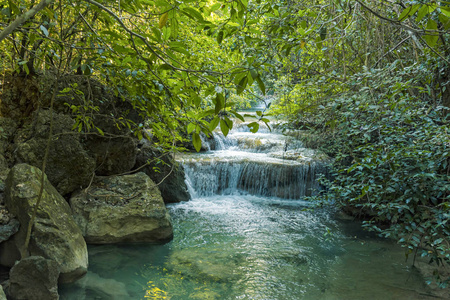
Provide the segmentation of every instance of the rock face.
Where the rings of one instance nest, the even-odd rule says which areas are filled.
[[[116,175],[129,171],[130,171],[135,164],[136,160],[136,146],[134,140],[130,137],[101,137],[90,137],[87,139],[86,146],[91,156],[94,157],[97,166],[96,169],[96,174],[101,176]]]
[[[160,183],[159,188],[165,203],[174,203],[184,201],[188,201],[190,198],[185,181],[185,175],[184,170],[181,165],[172,158],[169,154],[161,156],[162,153],[150,145],[145,143],[139,150],[136,161],[136,165],[135,168],[138,168],[150,161],[150,164],[142,170],[155,182]],[[159,161],[154,159],[158,157],[161,157]]]
[[[9,294],[13,300],[40,300],[44,299],[48,300],[59,299],[57,283],[59,275],[58,265],[55,261],[38,256],[31,256],[20,261],[10,270],[10,279]]]
[[[34,225],[29,248],[31,255],[36,255],[51,259],[57,262],[61,271],[60,282],[71,282],[86,274],[88,262],[87,248],[81,232],[71,215],[71,209],[66,201],[46,179],[44,182],[44,189],[41,202],[38,209]],[[31,218],[32,213],[39,195],[40,185],[40,181],[42,172],[37,168],[26,164],[18,164],[11,169],[6,182],[5,197],[5,203],[10,212],[17,217],[21,225],[19,232],[13,238],[18,249],[22,249],[25,240],[27,225]]]
[[[53,130],[54,137],[52,140],[46,170],[49,180],[62,195],[68,194],[81,186],[87,186],[91,180],[95,167],[95,162],[82,147],[79,135],[73,132],[72,129],[74,122],[70,117],[65,115],[54,113],[53,116],[54,121]],[[48,134],[50,126],[50,111],[41,111],[38,116],[34,115],[37,119],[36,126],[30,125],[19,131],[14,142],[18,145],[15,154],[15,159],[16,163],[25,163],[41,168],[47,144]]]
[[[70,200],[71,205],[75,220],[82,231],[87,243],[100,244],[127,242],[163,242],[171,239],[173,234],[171,220],[157,187],[147,175],[141,172],[131,175],[98,178],[87,192],[83,191],[76,193]]]

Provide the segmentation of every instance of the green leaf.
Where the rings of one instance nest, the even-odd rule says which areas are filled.
[[[250,123],[246,126],[250,128],[250,130],[252,133],[256,133],[259,129],[259,124],[257,122],[254,122]]]
[[[420,4],[416,4],[411,6],[410,6],[404,9],[397,20],[402,21],[416,13],[419,8],[420,8]]]
[[[224,33],[223,31],[219,31],[218,35],[217,36],[217,40],[218,44],[222,44],[221,43],[223,39]]]
[[[437,33],[433,35],[429,35],[429,34],[423,36],[424,39],[430,47],[434,47],[436,44],[439,38],[438,33]],[[430,19],[429,18],[427,25],[427,30],[437,30],[437,24],[434,20]]]
[[[202,21],[204,20],[201,14],[195,9],[191,7],[186,7],[184,8],[183,9],[183,13],[189,17],[193,19],[198,21]]]
[[[416,18],[416,22],[420,22],[426,15],[431,13],[438,7],[435,5],[430,5],[424,4],[426,5],[422,5],[422,6],[420,9]]]
[[[263,82],[260,77],[257,77],[256,80],[258,84],[259,88],[263,94],[264,95],[266,94],[265,87],[264,83]]]
[[[218,114],[223,107],[224,109],[225,100],[221,92],[216,94],[215,103],[215,113]]]
[[[245,122],[245,120],[243,116],[235,111],[230,111],[230,113],[232,113],[235,117],[243,122]]]
[[[445,16],[450,18],[450,7],[442,7],[441,5],[440,9],[442,14],[446,15]]]
[[[220,128],[222,132],[225,135],[223,136],[227,136],[229,132],[230,128],[228,126],[227,122],[225,120],[221,119],[220,120]]]
[[[192,123],[189,123],[187,127],[187,133],[189,134],[193,132],[195,130],[196,124]]]
[[[246,87],[248,82],[248,78],[246,75],[245,77],[241,79],[237,86],[237,93],[238,95],[242,93]]]
[[[220,120],[219,117],[216,116],[209,124],[209,127],[210,131],[214,131],[215,129],[218,125]]]
[[[49,35],[48,29],[44,26],[43,25],[39,25],[41,26],[39,27],[46,37],[50,36]]]
[[[200,151],[202,143],[201,144],[201,139],[198,133],[194,132],[192,135],[192,139],[194,147],[198,153]]]
[[[163,14],[162,14],[159,20],[159,27],[160,29],[164,27],[165,26],[169,16],[167,12]]]

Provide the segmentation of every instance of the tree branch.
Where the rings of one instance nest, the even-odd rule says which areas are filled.
[[[41,2],[37,5],[26,12],[22,15],[18,17],[11,23],[1,32],[0,33],[0,42],[13,32],[15,30],[22,24],[28,20],[33,17],[40,11],[53,2],[55,1],[53,0],[41,0]]]

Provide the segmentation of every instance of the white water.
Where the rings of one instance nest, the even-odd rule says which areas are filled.
[[[297,199],[314,194],[321,187],[316,180],[319,174],[326,174],[326,163],[313,158],[316,154],[314,150],[303,148],[300,142],[276,132],[271,132],[266,128],[257,133],[251,133],[245,123],[240,123],[232,130],[226,138],[220,133],[214,133],[214,141],[208,141],[207,148],[215,150],[199,154],[186,154],[181,157],[186,175],[186,183],[193,198],[204,196],[221,195],[240,195],[245,194],[288,199]]]

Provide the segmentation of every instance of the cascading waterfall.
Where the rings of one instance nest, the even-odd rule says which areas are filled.
[[[202,197],[216,195],[246,194],[287,199],[299,199],[305,196],[313,195],[321,187],[316,178],[321,174],[326,174],[326,165],[323,160],[314,159],[315,152],[304,148],[300,142],[276,132],[271,132],[267,129],[255,134],[250,132],[245,123],[240,123],[226,138],[220,133],[213,133],[213,139],[206,148],[215,150],[200,154],[192,154],[184,156],[182,160],[186,176],[186,181],[192,197]]]

